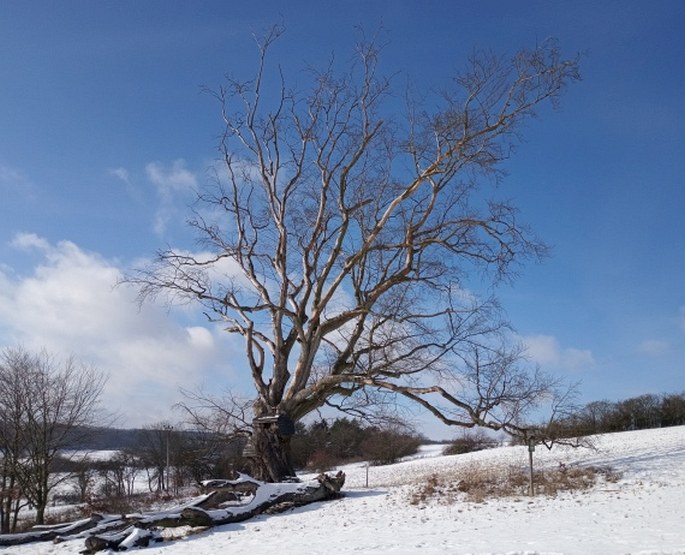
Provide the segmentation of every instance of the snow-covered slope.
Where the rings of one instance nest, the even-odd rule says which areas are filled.
[[[672,428],[607,435],[596,438],[596,450],[556,448],[551,451],[538,448],[535,455],[536,467],[580,464],[610,466],[623,474],[617,483],[604,483],[592,490],[562,495],[552,498],[521,496],[478,503],[458,502],[450,505],[437,502],[415,505],[408,502],[415,484],[436,473],[448,473],[454,476],[478,465],[528,466],[528,454],[525,447],[505,447],[461,456],[443,457],[429,451],[422,457],[386,467],[370,467],[369,488],[365,488],[366,470],[364,464],[347,467],[346,497],[342,500],[309,506],[279,515],[261,517],[247,523],[225,526],[177,542],[158,545],[142,550],[141,555],[273,554],[358,554],[362,553],[489,554],[685,554],[685,427]],[[75,554],[84,547],[82,542],[67,542],[62,544],[33,545],[5,549],[14,555]]]

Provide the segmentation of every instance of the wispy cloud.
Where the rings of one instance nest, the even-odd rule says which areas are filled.
[[[31,233],[18,233],[13,238],[10,243],[11,246],[19,250],[29,251],[30,250],[37,250],[47,252],[51,249],[49,242],[43,238]]]
[[[146,165],[146,174],[151,183],[155,186],[161,195],[167,195],[177,191],[194,190],[197,188],[197,180],[194,174],[186,168],[186,162],[182,159],[177,159],[172,163],[171,167],[167,169],[160,162],[153,162]]]
[[[571,347],[562,347],[557,338],[548,335],[523,336],[522,341],[526,347],[527,353],[531,360],[535,362],[544,368],[549,367],[556,369],[571,371],[578,371],[590,368],[596,364],[593,354],[590,350]]]
[[[126,183],[130,183],[129,172],[125,168],[121,167],[118,168],[110,169],[109,172],[112,175],[117,177],[121,180]]]
[[[122,277],[122,271],[114,263],[67,240],[53,244],[33,234],[20,234],[13,239],[12,245],[22,250],[35,249],[42,255],[41,261],[29,276],[20,278],[9,272],[0,271],[0,345],[21,344],[31,349],[45,348],[58,355],[74,354],[110,374],[106,394],[112,410],[125,408],[130,417],[128,424],[139,424],[167,417],[169,409],[178,399],[178,386],[190,388],[204,381],[223,375],[224,380],[231,378],[231,368],[225,361],[236,360],[231,341],[221,330],[194,322],[182,325],[172,318],[166,308],[148,304],[139,309],[135,301],[135,291],[125,286],[115,286]]]
[[[25,197],[33,197],[35,194],[35,187],[27,175],[22,170],[8,166],[0,164],[0,190],[3,194],[22,195]]]
[[[166,232],[169,222],[177,212],[176,203],[177,197],[185,198],[185,194],[197,190],[198,184],[196,176],[187,168],[184,160],[178,158],[168,168],[159,162],[152,162],[147,165],[145,170],[147,178],[156,189],[160,203],[156,214],[153,228],[156,234],[161,236]]]
[[[143,198],[140,190],[135,186],[127,169],[123,167],[113,168],[108,170],[108,173],[116,178],[125,184],[126,191],[130,198],[137,203],[142,203]]]
[[[641,342],[638,346],[638,351],[643,354],[649,356],[658,356],[664,354],[669,351],[670,345],[667,341],[656,339],[649,339]]]

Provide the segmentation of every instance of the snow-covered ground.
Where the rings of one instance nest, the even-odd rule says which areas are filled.
[[[224,526],[175,542],[156,545],[140,551],[141,555],[192,555],[253,553],[257,555],[308,554],[353,554],[374,553],[397,554],[552,554],[685,554],[685,427],[605,435],[596,439],[596,450],[555,448],[551,451],[538,447],[535,453],[536,467],[556,467],[560,464],[609,466],[623,474],[619,482],[604,482],[590,491],[562,494],[554,498],[521,496],[478,503],[461,501],[446,505],[437,501],[416,505],[410,503],[411,492],[430,475],[445,473],[456,476],[477,466],[528,466],[528,453],[526,447],[505,447],[461,456],[441,457],[434,447],[426,449],[420,456],[396,465],[369,468],[369,488],[365,487],[367,468],[363,465],[347,466],[346,497],[341,500],[312,505],[280,515],[264,516],[245,523]],[[83,541],[72,541],[59,544],[37,544],[8,548],[4,552],[19,555],[72,555],[83,549]]]

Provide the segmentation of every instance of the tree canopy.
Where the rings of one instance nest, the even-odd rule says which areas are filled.
[[[563,59],[555,41],[548,41],[507,58],[481,52],[473,53],[464,72],[453,77],[444,91],[398,94],[393,80],[378,74],[380,49],[373,43],[358,44],[355,61],[340,72],[334,62],[321,70],[308,69],[306,86],[291,87],[281,71],[271,72],[267,55],[283,29],[275,28],[258,43],[259,59],[254,77],[244,81],[228,78],[225,84],[211,92],[220,105],[224,128],[219,147],[222,162],[212,181],[201,188],[190,223],[202,247],[198,252],[171,248],[159,252],[151,264],[128,277],[140,287],[141,299],[164,295],[170,301],[199,303],[209,318],[244,338],[246,365],[253,381],[255,397],[250,406],[257,417],[283,415],[294,421],[327,404],[354,415],[384,412],[401,397],[419,404],[447,424],[515,430],[527,410],[549,392],[554,382],[523,362],[519,348],[507,344],[506,325],[493,292],[494,284],[514,277],[519,263],[544,255],[546,247],[519,221],[516,206],[496,196],[492,184],[502,176],[502,162],[509,157],[523,127],[544,101],[555,105],[566,86],[579,78],[578,59]],[[277,433],[262,437],[263,426],[251,432],[261,460],[281,459],[262,468],[261,478],[279,479],[291,469],[283,449],[288,440]],[[245,406],[235,403],[222,408],[243,423]],[[401,114],[396,108],[401,98],[406,108]]]

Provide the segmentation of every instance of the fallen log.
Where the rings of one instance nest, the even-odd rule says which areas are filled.
[[[236,480],[214,480],[203,484],[206,493],[178,507],[164,511],[122,516],[118,515],[94,515],[90,518],[71,523],[47,527],[39,527],[27,533],[0,536],[0,547],[42,541],[63,541],[84,537],[86,547],[82,554],[93,554],[103,550],[120,551],[146,546],[151,542],[162,541],[160,529],[187,526],[193,528],[207,528],[230,523],[242,522],[262,513],[272,514],[316,502],[340,497],[345,478],[343,471],[332,476],[321,474],[314,481],[295,483],[264,483],[241,474]]]
[[[105,535],[98,535],[88,536],[85,540],[85,545],[86,549],[81,553],[94,553],[108,549],[116,551],[122,551],[137,547],[146,547],[153,541],[162,541],[161,536],[158,532],[139,528],[135,526],[130,526],[124,530],[115,534]]]
[[[47,541],[53,541],[63,536],[72,536],[95,527],[103,520],[103,515],[95,514],[89,518],[69,523],[56,525],[41,525],[35,526],[31,532],[0,535],[0,546],[13,546],[31,543]]]

